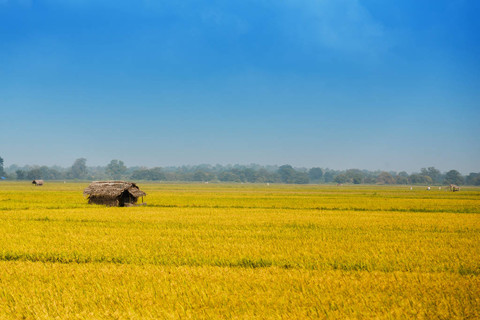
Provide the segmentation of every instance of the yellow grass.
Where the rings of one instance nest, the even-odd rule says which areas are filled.
[[[480,189],[468,188],[456,193],[421,188],[362,186],[205,185],[201,184],[138,184],[147,194],[148,207],[110,208],[87,204],[81,193],[86,183],[47,183],[42,187],[34,187],[26,183],[0,182],[0,319],[32,318],[37,319],[227,318],[298,318],[379,318],[480,319]]]

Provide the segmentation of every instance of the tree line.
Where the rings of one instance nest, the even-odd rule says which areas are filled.
[[[374,184],[447,185],[451,184],[462,185],[480,185],[480,173],[471,173],[465,176],[461,175],[457,170],[451,170],[443,173],[434,167],[423,168],[419,171],[410,174],[404,171],[399,172],[373,171],[356,169],[338,170],[317,167],[309,168],[295,168],[288,164],[280,166],[263,166],[254,164],[248,165],[206,165],[167,167],[127,167],[122,160],[113,160],[105,166],[88,167],[86,158],[76,159],[72,166],[67,168],[55,166],[51,167],[45,166],[27,166],[21,167],[14,165],[4,168],[2,159],[0,156],[0,176],[12,180],[32,180],[36,179],[53,180],[102,180],[111,179],[118,180],[123,179],[161,181],[219,182],[258,183],[317,184],[321,183],[352,184]]]

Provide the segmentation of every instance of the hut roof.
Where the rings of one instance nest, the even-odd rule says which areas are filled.
[[[140,190],[138,186],[135,183],[123,181],[94,181],[84,190],[83,194],[86,195],[98,197],[109,197],[114,198],[121,195],[124,191],[128,190],[131,195],[137,198],[146,195],[146,193]]]
[[[44,181],[42,180],[36,179],[31,182],[34,184],[40,185],[44,183]]]

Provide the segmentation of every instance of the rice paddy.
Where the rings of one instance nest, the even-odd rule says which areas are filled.
[[[472,188],[454,192],[405,187],[359,186],[175,184],[137,183],[146,194],[147,207],[116,208],[87,204],[81,193],[88,183],[47,182],[43,187],[34,187],[24,182],[1,182],[0,187],[0,319],[179,319],[218,319],[258,318],[263,319],[350,318],[409,319],[480,319],[480,189]]]

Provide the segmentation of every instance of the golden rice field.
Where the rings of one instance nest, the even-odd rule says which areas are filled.
[[[166,184],[138,183],[147,194],[147,207],[113,208],[87,204],[81,193],[88,183],[47,182],[44,187],[33,187],[27,182],[0,182],[0,319],[357,319],[480,319],[480,188],[466,188],[454,193],[443,190],[426,191],[424,187],[340,186],[321,186],[186,184]]]

